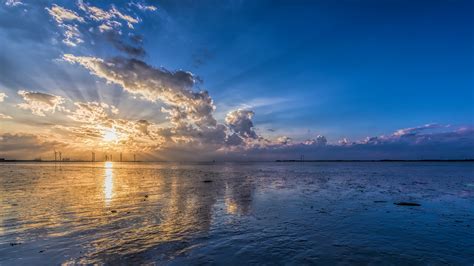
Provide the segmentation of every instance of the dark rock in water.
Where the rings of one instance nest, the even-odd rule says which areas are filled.
[[[394,203],[395,205],[402,206],[421,206],[421,204],[410,202],[397,202],[399,203]]]
[[[39,253],[44,253],[46,251],[44,250],[40,250]]]
[[[11,246],[21,245],[23,243],[16,242],[18,243],[10,243]]]
[[[115,210],[111,210],[111,213],[117,213],[117,211]]]
[[[206,183],[210,183],[214,181],[210,180],[204,180],[203,182]]]
[[[146,198],[148,198],[148,195],[143,196]]]
[[[374,203],[385,203],[388,201],[381,200],[378,200],[374,201]]]

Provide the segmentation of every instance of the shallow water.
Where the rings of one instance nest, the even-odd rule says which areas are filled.
[[[0,163],[0,265],[19,264],[38,265],[87,263],[126,264],[138,263],[161,264],[215,264],[238,265],[251,263],[260,264],[381,264],[445,264],[474,265],[474,163],[398,163],[236,163],[210,164],[136,163]],[[398,206],[393,204],[400,201],[421,203],[420,207]]]

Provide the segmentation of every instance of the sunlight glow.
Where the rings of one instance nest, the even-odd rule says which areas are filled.
[[[113,163],[111,162],[106,162],[104,163],[105,171],[104,182],[103,187],[104,199],[106,206],[110,206],[109,205],[113,197]]]
[[[118,136],[116,131],[115,128],[111,127],[113,128],[108,128],[103,131],[103,140],[106,142],[117,142],[118,140]]]

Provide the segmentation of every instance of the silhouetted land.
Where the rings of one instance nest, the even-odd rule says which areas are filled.
[[[298,160],[276,160],[273,162],[300,162],[298,163],[305,162],[474,162],[474,159],[431,159],[409,160],[393,160],[389,159],[377,160]],[[50,163],[54,162],[59,163],[67,163],[88,162],[93,162],[86,160],[69,160],[65,161],[43,160],[33,160],[11,159],[6,159],[0,158],[0,163],[3,162],[41,162]],[[160,162],[168,162],[166,161],[120,161],[123,162],[146,162],[150,163],[155,162],[159,163]],[[217,163],[214,161],[202,161],[199,163]],[[92,161],[95,162],[107,162],[105,161]],[[119,161],[110,161],[113,162],[121,162]],[[254,161],[257,162],[265,162],[263,161]],[[251,161],[245,161],[248,162],[253,162]]]
[[[277,160],[274,162],[474,162],[474,159],[457,159],[453,160],[433,159],[413,160],[395,160],[386,159],[382,160]]]
[[[41,162],[48,163],[76,163],[81,162],[85,163],[90,162],[109,162],[107,161],[99,161],[81,160],[67,160],[63,161],[47,160],[31,160],[13,159],[4,159],[0,158],[0,163],[5,162],[32,162],[43,163]],[[141,161],[127,161],[123,160],[125,161],[109,161],[112,162],[143,162]]]

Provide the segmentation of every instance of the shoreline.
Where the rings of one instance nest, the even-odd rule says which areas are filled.
[[[0,163],[22,162],[41,163],[102,163],[106,162],[127,163],[212,163],[259,163],[263,162],[290,163],[302,163],[325,162],[338,162],[342,163],[365,162],[474,162],[474,159],[433,159],[411,160],[393,160],[389,159],[375,160],[284,160],[262,161],[97,161],[75,160],[62,161],[46,160],[26,160],[6,159],[4,160],[0,160]]]

